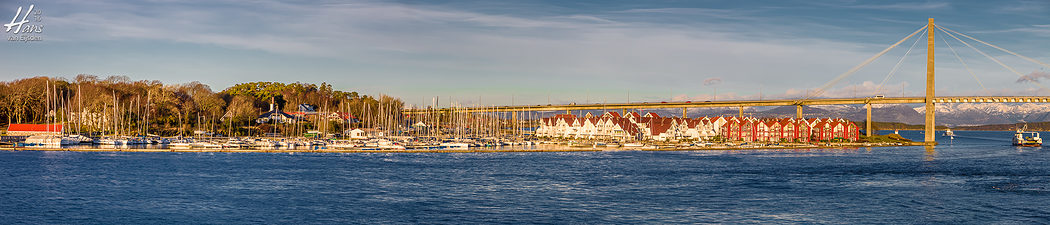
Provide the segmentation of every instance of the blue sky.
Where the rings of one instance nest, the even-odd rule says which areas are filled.
[[[40,75],[73,78],[76,74],[115,75],[174,83],[201,81],[217,91],[236,83],[258,81],[329,83],[339,89],[397,96],[412,104],[428,104],[437,95],[445,106],[450,98],[461,103],[504,104],[526,104],[608,102],[634,101],[710,100],[717,90],[718,99],[796,98],[820,86],[924,25],[930,16],[939,24],[1047,63],[1050,57],[1050,1],[540,1],[106,1],[13,1],[0,2],[0,20],[7,24],[18,8],[32,4],[43,14],[43,41],[26,43],[6,41],[13,33],[4,33],[0,48],[0,80],[10,80]],[[978,78],[971,76],[938,36],[938,93],[942,95],[1045,95],[1050,93],[1040,85],[1018,81],[1018,76],[956,41],[947,39]],[[854,75],[831,87],[824,96],[902,95],[915,95],[923,91],[925,46],[920,42],[891,77],[885,78],[913,43],[911,39]],[[1046,78],[1048,69],[970,41],[1024,75]]]

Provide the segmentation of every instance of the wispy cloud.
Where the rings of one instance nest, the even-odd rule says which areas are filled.
[[[723,79],[715,77],[717,78],[709,78],[704,80],[703,83],[705,86],[709,86],[718,84],[722,82],[722,80]]]
[[[1001,13],[1018,14],[1016,13],[1029,14],[1040,14],[1045,15],[1046,8],[1050,7],[1050,2],[1039,0],[1041,1],[1027,1],[1005,2],[1000,2],[997,7],[993,7],[994,11]]]
[[[945,2],[924,2],[920,3],[910,2],[901,2],[903,3],[883,4],[871,4],[849,5],[842,6],[847,8],[862,9],[868,9],[891,10],[911,10],[915,11],[924,10],[929,10],[944,9],[952,7],[949,3]]]
[[[1025,27],[1012,28],[1006,29],[990,30],[974,31],[970,33],[986,33],[984,34],[993,33],[1026,33],[1043,37],[1050,37],[1050,24],[1038,24],[1034,25],[1030,25]]]
[[[1040,80],[1046,78],[1050,78],[1050,73],[1046,72],[1038,71],[1034,71],[1030,73],[1020,77],[1014,82],[1019,83],[1040,83]]]

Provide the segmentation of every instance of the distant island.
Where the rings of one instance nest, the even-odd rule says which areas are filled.
[[[1027,125],[1027,131],[1050,131],[1050,122],[1034,122],[1032,123],[997,124],[983,125],[961,126],[954,126],[950,127],[942,125],[935,126],[937,130],[951,129],[956,130],[1003,131],[1014,131]],[[872,123],[875,130],[923,130],[924,126],[920,124],[916,125],[896,122],[876,122],[878,121]]]

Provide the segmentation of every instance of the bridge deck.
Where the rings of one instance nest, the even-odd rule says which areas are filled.
[[[456,108],[456,112],[487,112],[544,111],[585,110],[612,109],[643,109],[666,108],[693,108],[716,107],[741,107],[764,106],[812,105],[841,105],[864,104],[906,104],[925,103],[925,99],[921,97],[896,97],[870,98],[840,98],[795,100],[791,99],[779,100],[750,100],[716,101],[636,103],[590,104],[544,105],[530,105],[483,107],[472,107]],[[1050,96],[944,96],[934,98],[933,103],[1050,103]],[[445,112],[451,110],[450,108],[442,108],[429,110],[415,109],[406,109],[402,112],[409,114],[418,114],[430,112]]]

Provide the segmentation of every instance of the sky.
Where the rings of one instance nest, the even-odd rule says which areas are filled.
[[[817,89],[925,25],[930,17],[939,25],[1043,62],[1050,62],[1050,1],[813,1],[809,0],[753,1],[718,0],[702,1],[554,1],[532,0],[510,1],[457,0],[425,1],[324,1],[160,0],[138,1],[101,0],[85,1],[64,0],[48,1],[4,0],[0,2],[0,22],[19,21],[18,8],[33,5],[36,14],[23,26],[39,26],[38,32],[0,34],[0,81],[42,76],[73,78],[78,74],[129,76],[133,80],[157,80],[170,84],[199,81],[218,91],[238,83],[261,81],[327,83],[338,89],[373,95],[384,94],[399,97],[414,106],[433,104],[436,97],[442,107],[454,101],[463,104],[502,105],[684,101],[740,99],[797,99]],[[957,36],[1012,69],[1007,68],[939,31],[936,45],[937,95],[1050,95],[1040,82],[1050,77],[1049,68]],[[915,96],[924,92],[926,47],[917,34],[853,74],[829,86],[820,97],[889,96]],[[41,41],[9,41],[23,35],[40,37]]]

